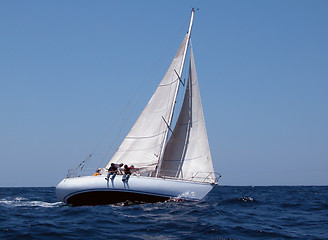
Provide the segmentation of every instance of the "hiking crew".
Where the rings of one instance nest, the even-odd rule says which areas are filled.
[[[108,173],[106,178],[104,179],[109,180],[109,179],[111,175],[111,179],[114,180],[115,177],[118,172],[117,168],[114,163],[111,163],[111,167],[108,169]]]
[[[117,174],[122,175],[123,173],[122,180],[124,182],[128,182],[128,181],[132,173],[138,174],[138,172],[139,168],[135,168],[134,165],[131,165],[131,167],[128,167],[128,165],[125,165],[123,163],[119,164],[111,163],[109,170],[108,168],[108,173],[106,178],[104,179],[108,180],[110,179],[113,181],[115,177]],[[100,169],[97,169],[97,172],[92,176],[96,176],[100,174]],[[124,167],[122,166],[124,165]]]

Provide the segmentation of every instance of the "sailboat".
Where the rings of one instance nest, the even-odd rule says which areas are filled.
[[[181,109],[173,130],[171,128],[175,106],[180,85],[183,85],[181,77],[190,41],[195,9],[192,8],[189,28],[170,66],[150,100],[125,138],[106,166],[102,168],[99,176],[87,176],[67,177],[60,182],[56,188],[56,195],[59,200],[72,205],[87,205],[110,204],[128,201],[136,202],[157,202],[173,199],[192,200],[197,201],[203,199],[218,183],[220,175],[214,172],[210,149],[206,129],[192,47],[190,46],[189,74],[185,90],[184,98]],[[133,165],[138,171],[130,176],[129,181],[122,181],[123,175],[117,175],[111,179],[106,179],[107,171],[113,163],[123,163],[127,165]]]

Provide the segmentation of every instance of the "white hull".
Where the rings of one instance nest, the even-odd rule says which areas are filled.
[[[75,205],[89,205],[108,204],[128,201],[155,202],[164,201],[173,198],[192,200],[200,200],[210,191],[211,191],[214,185],[207,183],[199,183],[182,181],[178,180],[135,176],[131,176],[128,182],[122,182],[122,175],[118,175],[112,180],[107,181],[103,175],[99,176],[88,176],[71,178],[67,178],[61,181],[56,188],[56,193],[58,200]]]

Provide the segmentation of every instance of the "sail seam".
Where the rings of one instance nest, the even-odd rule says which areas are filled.
[[[176,80],[166,84],[160,84],[159,87],[162,87],[171,85],[178,81],[178,79],[176,79]]]
[[[133,150],[134,149],[126,150],[120,150],[120,149],[116,152],[135,152],[142,151],[146,150],[155,149],[159,146],[161,145],[159,144],[155,146],[150,148],[137,149]]]
[[[145,136],[141,137],[135,136],[128,136],[125,138],[130,139],[141,139],[152,138],[157,137],[165,133],[165,132],[166,131],[162,132],[156,135],[150,136]]]
[[[202,155],[197,157],[191,158],[186,158],[182,160],[184,161],[190,161],[195,159],[199,159],[205,156],[208,156],[206,155]],[[165,161],[171,161],[169,162],[179,161],[180,163],[181,159],[177,160],[173,159],[165,159]]]
[[[147,112],[143,112],[139,115],[141,116],[142,115],[151,115],[152,114],[156,116],[156,113],[165,112],[166,109],[164,108],[162,108],[157,111]]]
[[[188,122],[184,123],[180,123],[177,125],[182,126],[183,126],[191,124],[194,124],[200,121],[198,120],[196,121]]]

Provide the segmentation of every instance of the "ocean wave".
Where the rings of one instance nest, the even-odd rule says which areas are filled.
[[[120,239],[193,239],[197,240],[208,239],[327,239],[327,227],[328,187],[302,187],[300,191],[296,191],[300,187],[216,187],[203,201],[170,201],[158,203],[146,203],[142,204],[126,203],[111,205],[89,206],[72,207],[56,200],[55,188],[12,188],[0,189],[4,193],[0,195],[0,239]],[[314,190],[320,194],[311,194]]]
[[[35,201],[32,200],[32,201],[22,197],[15,197],[15,198],[11,200],[9,199],[0,199],[0,205],[4,206],[19,207],[40,207],[49,208],[58,207],[64,205],[62,202],[53,202]]]
[[[245,197],[233,198],[227,199],[223,201],[223,204],[234,204],[251,203],[257,203],[259,202],[252,197],[248,196],[249,197]]]

